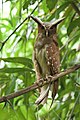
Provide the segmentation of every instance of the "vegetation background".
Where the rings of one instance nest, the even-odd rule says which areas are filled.
[[[51,21],[49,20],[65,17],[64,21],[58,25],[57,30],[59,47],[61,48],[60,52],[61,56],[61,71],[66,69],[78,63],[80,63],[80,0],[26,0],[0,0],[0,97],[17,91],[31,85],[35,82],[36,79],[32,61],[32,58],[33,48],[37,34],[37,25],[34,21],[30,19],[29,21],[28,19],[15,31],[14,32],[15,29],[27,16],[31,14],[38,17],[43,21]],[[66,76],[60,78],[60,83],[58,93],[51,109],[49,109],[51,101],[51,98],[48,99],[48,103],[43,106],[41,106],[38,108],[36,107],[35,102],[39,94],[36,90],[10,100],[11,106],[8,102],[4,107],[4,103],[0,103],[0,119],[3,120],[80,120],[80,70],[78,70]],[[8,38],[8,37],[14,30],[13,36],[12,34],[10,38]]]

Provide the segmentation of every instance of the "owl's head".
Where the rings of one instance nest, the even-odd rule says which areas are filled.
[[[44,32],[46,37],[50,35],[50,33],[54,33],[52,34],[56,33],[56,28],[59,23],[65,19],[63,18],[59,19],[53,22],[43,22],[39,19],[36,17],[30,16],[38,25],[38,32],[41,33],[42,32],[43,34]]]

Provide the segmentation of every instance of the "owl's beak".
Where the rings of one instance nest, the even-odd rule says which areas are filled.
[[[48,37],[48,30],[49,29],[45,30],[46,33],[46,37]]]
[[[49,33],[48,29],[44,26],[45,32],[46,37],[48,37]]]

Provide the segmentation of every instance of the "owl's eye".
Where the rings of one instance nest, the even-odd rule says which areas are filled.
[[[55,27],[56,26],[52,26],[50,29],[52,30],[53,29],[54,31]]]
[[[54,27],[49,28],[52,30]]]
[[[49,37],[52,33],[53,35],[53,29],[49,29],[48,34]]]
[[[52,33],[50,29],[48,32],[48,37],[51,36]]]
[[[44,28],[45,27],[41,26],[41,29],[44,30]]]

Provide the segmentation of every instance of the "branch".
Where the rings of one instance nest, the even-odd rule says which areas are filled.
[[[71,38],[62,46],[61,47],[59,50],[61,51],[64,47],[70,43],[77,35],[75,35]]]
[[[80,11],[74,2],[71,2],[71,5],[78,14],[80,17]]]
[[[0,51],[1,51],[5,44],[9,39],[16,31],[19,27],[20,29],[20,27],[29,17],[30,16],[32,15],[37,8],[38,6],[42,1],[42,0],[39,2],[38,3],[31,13],[30,14],[30,15],[23,20],[15,29],[6,39],[6,40],[2,42],[2,47],[1,45]]]
[[[79,93],[76,99],[75,103],[69,116],[68,120],[71,120],[74,110],[77,104],[80,97],[80,93]]]
[[[36,82],[32,85],[28,87],[18,91],[14,93],[12,93],[8,95],[4,96],[0,98],[0,103],[5,102],[6,102],[6,101],[19,96],[29,92],[43,86],[46,84],[50,84],[48,83],[53,82],[57,79],[61,77],[71,73],[75,71],[80,68],[80,64],[75,64],[77,65],[73,66],[70,68],[60,73],[53,76],[48,77],[47,81],[46,79],[42,80],[42,79],[38,82]]]

